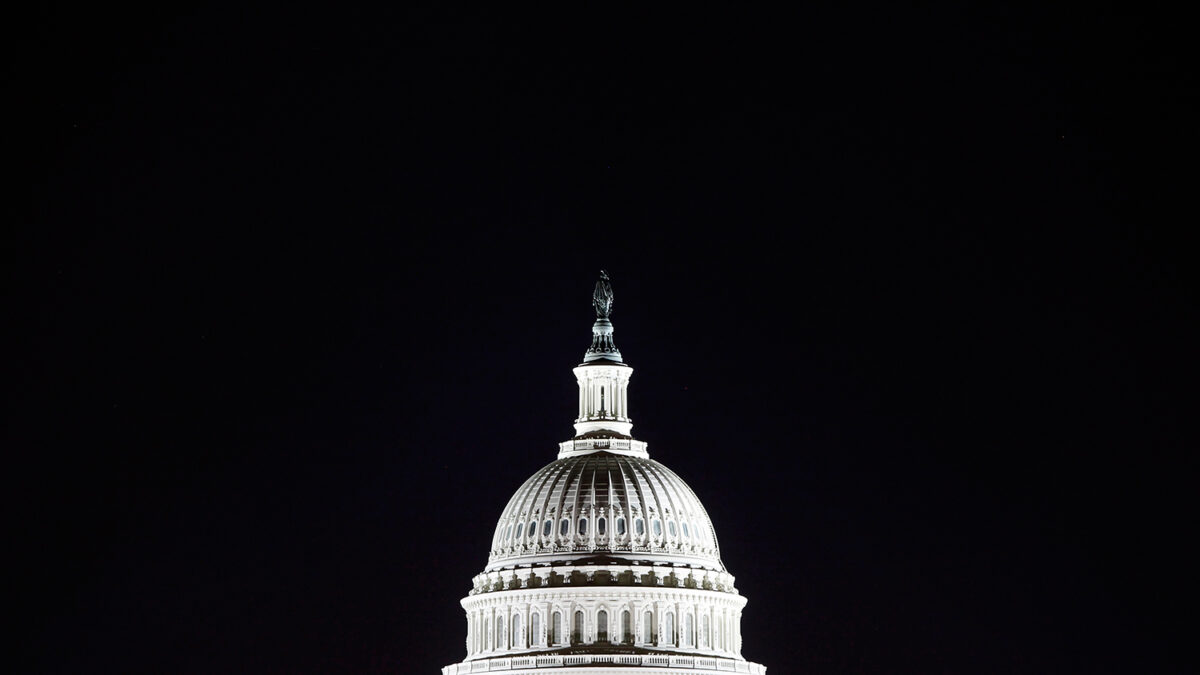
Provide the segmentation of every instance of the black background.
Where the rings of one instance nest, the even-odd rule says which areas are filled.
[[[1195,78],[1183,66],[1190,36],[1181,17],[1057,5],[922,9],[858,6],[776,13],[726,7],[650,12],[606,5],[515,15],[493,10],[308,8],[295,5],[149,8],[42,6],[7,25],[9,98],[5,139],[11,169],[5,245],[7,588],[18,672],[429,673],[464,656],[460,599],[484,564],[494,522],[511,493],[570,437],[576,397],[571,371],[589,342],[591,287],[601,267],[614,278],[616,342],[636,371],[630,393],[636,436],[693,487],[712,515],[726,563],[746,597],[743,655],[780,673],[1185,673],[1195,558],[1195,255],[1185,228],[1194,224]]]

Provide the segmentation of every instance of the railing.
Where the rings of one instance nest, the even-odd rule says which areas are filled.
[[[468,675],[474,673],[536,668],[552,668],[599,664],[612,664],[628,666],[665,667],[702,671],[734,672],[752,675],[765,675],[767,669],[760,664],[738,659],[647,654],[635,655],[599,655],[576,654],[570,655],[514,657],[483,659],[446,666],[442,670],[443,675]]]
[[[578,452],[589,452],[595,450],[609,450],[640,453],[645,453],[647,444],[643,441],[631,439],[575,439],[559,443],[560,449],[560,457]]]
[[[689,570],[663,565],[575,565],[567,564],[547,567],[498,570],[477,575],[472,579],[473,589],[468,593],[472,596],[496,591],[535,588],[557,588],[574,586],[569,581],[576,572],[583,573],[590,583],[597,572],[608,572],[611,576],[606,586],[645,586],[647,581],[653,586],[663,588],[691,588],[736,593],[735,577],[727,572],[693,569]],[[633,548],[621,545],[610,550],[622,552],[628,551],[641,552],[643,547]],[[686,554],[699,558],[709,554],[707,550]],[[643,579],[644,575],[654,572],[654,579]],[[657,555],[657,551],[649,550],[645,552]],[[534,586],[533,577],[540,579]],[[629,572],[634,572],[632,577],[624,575]],[[674,573],[675,582],[669,581]]]

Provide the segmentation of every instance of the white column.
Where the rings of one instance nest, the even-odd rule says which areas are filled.
[[[739,612],[733,615],[733,652],[742,653],[742,613]]]
[[[620,389],[621,393],[622,419],[626,419],[629,417],[628,412],[628,403],[627,399],[628,389],[628,379],[623,379]]]

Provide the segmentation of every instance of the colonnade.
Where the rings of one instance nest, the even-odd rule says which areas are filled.
[[[605,419],[628,421],[628,390],[629,379],[632,369],[625,367],[610,367],[580,366],[576,371],[579,387],[579,410],[578,421]]]
[[[467,651],[470,659],[502,652],[548,649],[579,644],[624,644],[643,647],[681,649],[721,655],[738,656],[741,646],[740,611],[732,607],[722,607],[709,602],[635,600],[619,603],[598,602],[588,603],[547,601],[521,602],[479,608],[468,612]]]

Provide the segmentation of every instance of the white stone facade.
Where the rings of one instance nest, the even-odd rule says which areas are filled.
[[[766,668],[741,657],[741,613],[746,604],[721,561],[716,536],[706,511],[688,485],[668,468],[649,458],[645,443],[630,438],[632,422],[628,414],[628,384],[633,370],[621,361],[608,317],[612,294],[605,275],[595,293],[598,317],[584,363],[573,369],[580,389],[576,437],[560,444],[558,458],[534,474],[514,493],[497,523],[486,569],[474,578],[470,594],[461,601],[467,624],[465,661],[443,668],[443,675],[544,673],[569,672],[578,675],[625,674],[646,670],[664,675],[705,672],[765,673]]]
[[[650,649],[668,649],[674,652],[738,658],[740,651],[740,615],[746,599],[734,594],[684,588],[582,588],[532,589],[470,597],[462,602],[467,616],[467,660],[542,651],[556,647],[602,646],[609,647],[629,646]]]

